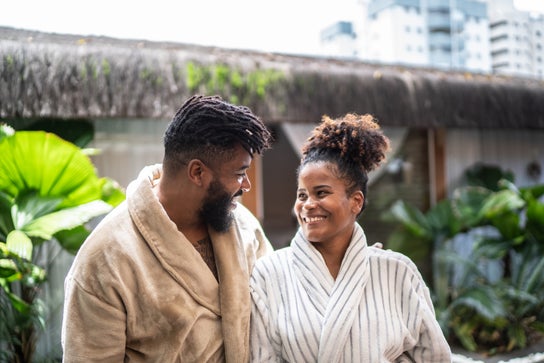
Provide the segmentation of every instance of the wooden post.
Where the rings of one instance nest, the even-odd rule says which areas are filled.
[[[430,203],[432,207],[439,201],[447,197],[446,174],[446,131],[442,128],[438,129],[429,129],[428,134],[429,169],[430,191]]]
[[[251,167],[248,169],[247,174],[251,183],[252,187],[248,193],[244,193],[242,201],[245,206],[262,222],[264,216],[263,195],[262,170],[262,159],[260,155],[255,155],[252,162]]]

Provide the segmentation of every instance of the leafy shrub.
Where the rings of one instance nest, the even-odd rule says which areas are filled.
[[[42,131],[15,131],[8,126],[0,124],[0,207],[0,306],[1,310],[0,335],[1,361],[28,362],[32,361],[36,340],[36,329],[44,326],[44,311],[42,302],[37,298],[40,286],[46,279],[46,270],[35,264],[34,256],[35,247],[44,243],[58,242],[65,250],[75,253],[90,232],[85,226],[91,219],[107,213],[124,199],[124,192],[111,180],[97,177],[94,167],[84,150],[54,134]]]
[[[401,228],[393,234],[387,245],[417,259],[429,254],[432,262],[432,280],[428,282],[432,291],[438,320],[446,335],[452,343],[462,345],[465,349],[493,354],[525,347],[544,334],[544,204],[542,200],[544,184],[521,189],[515,186],[512,174],[503,172],[497,167],[478,165],[466,172],[472,184],[456,189],[451,198],[442,201],[424,213],[399,200],[390,210],[387,217],[401,223]],[[420,246],[415,251],[412,246]]]

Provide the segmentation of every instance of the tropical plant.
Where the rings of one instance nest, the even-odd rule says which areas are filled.
[[[465,349],[493,354],[527,346],[537,337],[542,337],[544,330],[544,206],[542,200],[544,185],[518,189],[513,182],[512,174],[503,172],[497,167],[478,165],[467,171],[467,178],[473,184],[456,189],[451,198],[442,201],[425,213],[399,201],[390,209],[389,217],[401,223],[402,229],[393,235],[387,246],[410,255],[413,240],[420,248],[415,257],[428,253],[432,256],[432,279],[430,283],[438,319],[447,337],[454,343],[461,344]]]
[[[85,225],[92,219],[105,214],[124,199],[124,193],[112,180],[98,177],[92,163],[84,150],[54,134],[42,131],[15,131],[7,125],[0,125],[0,212],[0,301],[2,313],[0,324],[0,345],[3,349],[3,360],[15,362],[31,362],[36,345],[36,329],[44,324],[44,307],[38,296],[41,284],[46,280],[46,270],[36,264],[34,252],[37,246],[56,241],[67,251],[75,253],[90,232]]]

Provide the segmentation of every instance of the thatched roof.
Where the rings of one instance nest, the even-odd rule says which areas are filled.
[[[335,117],[348,112],[373,113],[385,126],[439,127],[459,127],[544,128],[544,82],[530,79],[373,64],[363,62],[206,47],[184,44],[43,33],[0,27],[0,119],[48,117],[72,118],[170,118],[187,96],[196,93],[219,94],[231,101],[247,105],[267,122],[317,122],[324,113]]]

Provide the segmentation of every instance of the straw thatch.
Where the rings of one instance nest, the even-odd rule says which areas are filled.
[[[544,128],[544,82],[532,79],[372,64],[355,61],[286,55],[198,46],[183,44],[44,33],[0,27],[0,118],[26,118],[47,117],[70,118],[170,118],[186,97],[194,93],[219,94],[232,101],[248,105],[267,122],[317,122],[324,113],[335,117],[348,112],[373,113],[382,125],[415,127]]]

